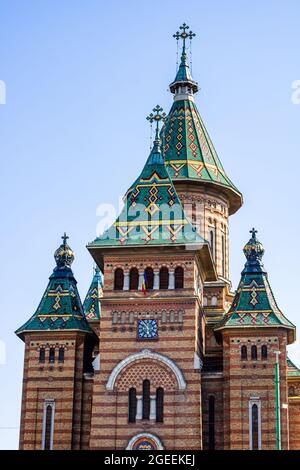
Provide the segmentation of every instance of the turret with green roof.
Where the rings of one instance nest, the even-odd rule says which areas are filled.
[[[93,333],[84,316],[81,302],[77,286],[77,282],[74,277],[71,267],[74,260],[74,254],[67,242],[68,237],[64,233],[63,242],[55,252],[54,256],[56,265],[51,276],[50,276],[48,285],[36,311],[28,321],[16,331],[16,334],[23,339],[26,332],[63,330],[82,331],[80,332]]]
[[[263,246],[256,237],[257,230],[251,229],[252,237],[246,245],[243,250],[247,260],[244,269],[241,274],[241,278],[240,283],[229,311],[225,315],[223,319],[215,328],[215,332],[220,332],[220,330],[242,328],[242,329],[269,328],[280,327],[286,329],[288,333],[288,342],[291,343],[295,341],[295,327],[283,314],[278,306],[268,280],[268,275],[263,265],[262,260],[265,251]]]
[[[194,184],[204,184],[210,187],[217,187],[220,192],[225,194],[229,202],[229,214],[235,213],[242,206],[242,195],[228,177],[223,167],[195,104],[194,95],[199,90],[198,83],[193,80],[187,58],[186,47],[186,40],[194,38],[195,34],[189,30],[189,26],[184,23],[174,36],[178,42],[182,38],[183,44],[180,65],[175,79],[170,85],[170,90],[174,95],[174,102],[162,131],[164,159],[171,178],[175,182],[186,182]]]
[[[94,275],[90,286],[84,301],[83,304],[84,315],[88,321],[100,320],[101,312],[101,302],[100,300],[102,296],[103,282],[103,275],[97,265],[94,270]]]
[[[140,175],[126,193],[123,210],[112,226],[87,246],[94,258],[98,263],[96,252],[101,248],[156,246],[194,246],[200,250],[200,255],[209,273],[208,277],[214,280],[216,276],[208,242],[200,236],[187,218],[164,162],[161,151],[161,141],[159,137],[158,123],[165,118],[161,108],[157,106],[150,115],[148,119],[157,123],[154,144],[146,163]]]

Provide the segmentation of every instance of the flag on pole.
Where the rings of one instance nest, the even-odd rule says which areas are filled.
[[[144,273],[142,285],[142,290],[144,294],[145,296],[147,292],[147,280],[146,271],[144,271]]]

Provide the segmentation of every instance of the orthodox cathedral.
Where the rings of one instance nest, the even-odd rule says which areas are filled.
[[[300,449],[300,371],[287,356],[287,346],[295,341],[295,327],[285,316],[277,305],[263,261],[264,249],[254,228],[244,248],[245,262],[237,290],[232,293],[229,272],[229,218],[241,208],[243,201],[241,193],[228,177],[221,163],[195,103],[198,84],[192,77],[189,59],[189,43],[195,35],[184,23],[174,36],[181,48],[181,57],[176,76],[169,88],[175,99],[167,116],[158,105],[147,118],[155,127],[155,137],[151,151],[142,171],[124,195],[124,207],[114,224],[87,246],[96,266],[89,290],[82,305],[72,269],[74,254],[65,235],[54,255],[56,264],[40,303],[32,317],[15,332],[25,344],[20,441],[20,449],[71,450],[139,450]]]

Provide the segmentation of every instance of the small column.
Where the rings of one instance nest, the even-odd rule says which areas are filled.
[[[136,420],[141,420],[142,418],[142,407],[143,409],[142,402],[142,396],[138,396],[136,397],[137,399],[137,407]]]
[[[142,290],[142,286],[144,278],[144,269],[140,270],[139,271],[139,279],[138,290]]]
[[[124,281],[123,290],[129,290],[130,282],[129,271],[125,272],[124,273]]]
[[[169,282],[168,289],[175,289],[175,276],[174,269],[170,269],[169,272]]]
[[[151,396],[150,399],[150,420],[155,420],[156,418],[156,396]]]
[[[159,270],[154,270],[154,278],[153,289],[155,290],[159,290],[160,281],[159,274]]]

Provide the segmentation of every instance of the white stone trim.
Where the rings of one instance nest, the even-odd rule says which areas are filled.
[[[252,407],[254,404],[257,405],[258,409],[258,450],[261,450],[261,401],[259,397],[250,397],[249,404],[249,449],[252,450]]]
[[[43,412],[43,420],[42,441],[42,450],[46,449],[45,448],[45,444],[46,426],[46,416],[47,406],[51,406],[52,409],[51,422],[50,445],[50,450],[53,450],[53,444],[54,426],[55,406],[55,400],[53,399],[45,399],[44,403]]]
[[[132,450],[132,447],[135,442],[139,439],[144,437],[147,438],[148,438],[154,441],[157,447],[157,450],[164,450],[163,446],[159,438],[156,436],[150,433],[140,433],[131,438],[126,448],[126,450]]]
[[[125,367],[134,362],[140,360],[146,359],[150,359],[156,361],[161,362],[170,368],[175,375],[177,380],[179,390],[186,390],[186,382],[182,372],[173,360],[161,354],[145,349],[137,353],[131,355],[127,357],[118,363],[112,371],[110,375],[106,385],[106,390],[113,391],[117,377]]]

